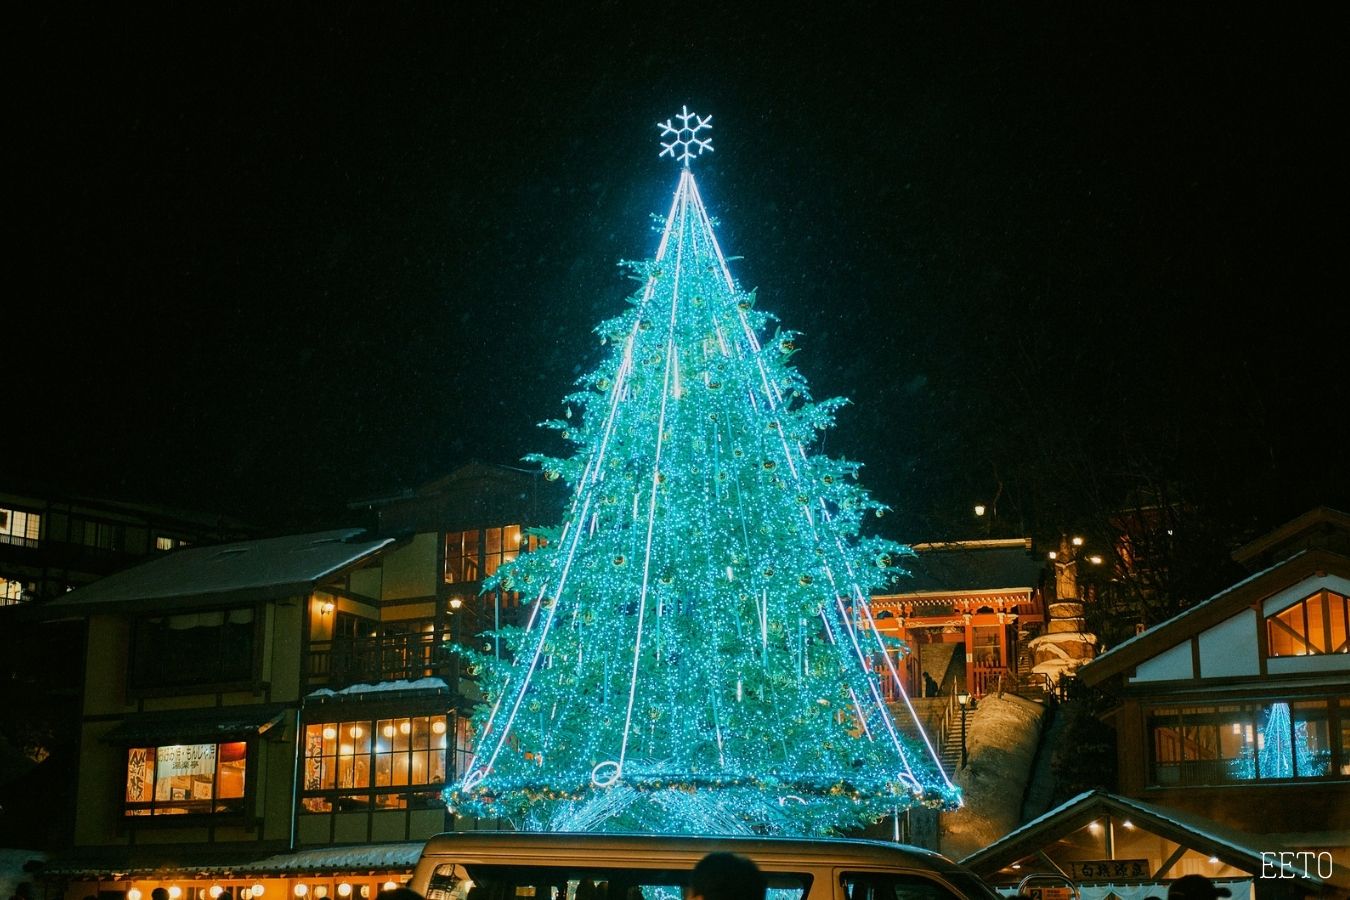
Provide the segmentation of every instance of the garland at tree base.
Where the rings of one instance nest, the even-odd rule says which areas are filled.
[[[960,805],[959,792],[897,794],[893,783],[876,792],[865,792],[839,781],[822,793],[799,793],[805,786],[801,782],[783,783],[745,779],[733,783],[706,781],[697,786],[671,783],[666,779],[647,783],[624,781],[603,789],[561,791],[553,787],[515,785],[495,793],[448,790],[444,794],[451,812],[510,820],[517,829],[532,831],[601,831],[630,833],[764,835],[815,837],[837,835],[844,829],[863,826],[910,808],[951,809]]]

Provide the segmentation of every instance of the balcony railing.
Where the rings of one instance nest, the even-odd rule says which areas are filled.
[[[419,633],[406,635],[389,635],[378,637],[337,638],[331,641],[314,641],[309,644],[307,675],[311,685],[325,684],[332,687],[345,687],[353,684],[415,679],[443,675],[446,663],[439,655],[434,633]]]
[[[0,544],[10,545],[31,548],[37,548],[40,544],[40,539],[21,535],[7,534],[0,534]]]
[[[973,678],[973,693],[978,697],[983,697],[989,694],[1001,694],[1004,689],[1012,689],[1014,682],[1014,676],[1012,671],[1008,666],[980,664],[976,664],[972,666]]]

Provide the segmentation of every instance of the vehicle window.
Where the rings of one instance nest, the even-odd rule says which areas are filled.
[[[897,873],[846,873],[841,876],[846,900],[963,900],[943,883],[917,874]],[[982,900],[984,895],[976,895]]]
[[[429,880],[426,895],[427,900],[681,900],[690,874],[688,870],[591,868],[571,866],[548,867],[477,864],[461,865],[445,863],[436,866]],[[765,873],[770,885],[767,900],[805,900],[810,884],[810,875],[795,873]]]

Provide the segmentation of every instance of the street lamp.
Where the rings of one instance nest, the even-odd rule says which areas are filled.
[[[967,711],[975,708],[974,699],[970,693],[964,691],[957,693],[957,699],[961,712],[961,746],[960,767],[965,768],[968,763],[967,732]]]

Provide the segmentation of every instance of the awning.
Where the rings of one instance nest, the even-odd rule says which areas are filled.
[[[104,880],[138,878],[176,878],[213,877],[235,879],[266,877],[316,877],[412,874],[425,843],[417,841],[383,844],[368,844],[315,848],[259,858],[256,851],[214,847],[119,848],[93,856],[59,858],[48,863],[42,869],[42,877],[59,877],[83,880]]]
[[[383,844],[369,844],[308,849],[266,858],[251,864],[251,871],[261,874],[288,874],[359,873],[366,874],[405,870],[410,873],[420,858],[425,841]]]
[[[285,706],[267,705],[154,712],[130,716],[102,737],[103,742],[122,745],[163,746],[187,743],[241,740],[264,733],[281,721],[287,711]]]

